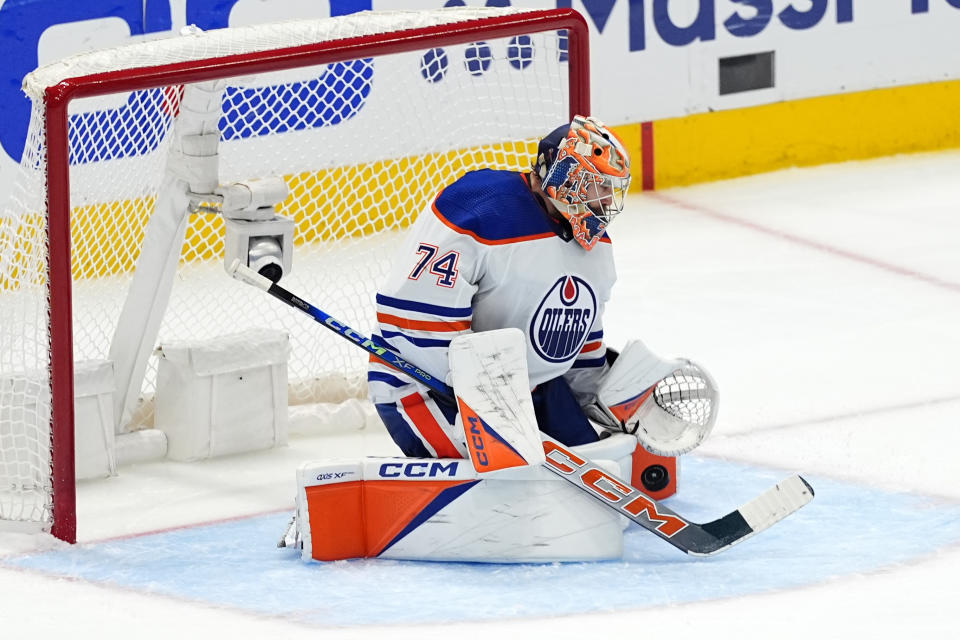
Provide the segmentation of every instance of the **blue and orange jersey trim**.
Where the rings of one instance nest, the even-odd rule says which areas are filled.
[[[449,347],[451,340],[419,337],[408,335],[406,332],[381,330],[380,334],[384,339],[387,345],[394,350],[397,350],[395,346],[389,342],[392,339],[402,339],[416,346],[424,348],[442,348]]]
[[[435,201],[432,206],[433,212],[441,222],[459,234],[469,236],[481,244],[490,245],[503,245],[550,238],[557,236],[554,232],[545,232],[521,236],[517,236],[499,239],[493,239],[482,237],[476,232],[459,226],[451,221],[439,210]]]
[[[582,348],[580,352],[581,354],[585,353],[589,353],[597,350],[601,348],[603,344],[602,340],[598,340],[591,342],[587,342]]]
[[[386,296],[378,293],[376,299],[378,309],[377,316],[380,327],[380,334],[385,345],[396,350],[396,346],[390,341],[400,339],[422,348],[446,348],[454,335],[471,330],[472,307],[451,307]]]
[[[531,190],[524,174],[512,171],[484,169],[469,172],[440,192],[432,204],[432,211],[443,224],[459,234],[469,236],[479,243],[489,245],[502,245],[556,237],[555,225],[546,215]]]
[[[443,332],[457,332],[471,329],[471,321],[467,320],[459,321],[438,321],[416,320],[385,313],[377,313],[377,321],[382,325],[388,325],[403,329],[409,329],[422,331]]]
[[[573,369],[593,368],[603,367],[606,362],[606,351],[602,329],[588,334],[586,342],[577,357],[572,366]]]
[[[390,307],[396,309],[453,318],[466,318],[471,317],[473,312],[472,307],[450,307],[426,303],[405,299],[392,297],[381,294],[376,294],[376,303],[380,306]]]
[[[575,360],[571,368],[573,369],[596,368],[603,367],[606,362],[605,354],[599,357],[587,359],[585,358],[579,358]]]

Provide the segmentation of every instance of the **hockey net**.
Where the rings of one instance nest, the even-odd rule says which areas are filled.
[[[0,211],[0,521],[47,529],[67,540],[74,538],[72,409],[74,369],[116,357],[116,339],[125,331],[121,317],[134,274],[142,267],[144,238],[161,191],[185,86],[225,78],[219,120],[219,182],[283,176],[291,193],[276,209],[296,222],[293,268],[283,281],[362,333],[375,328],[374,291],[387,268],[395,239],[444,185],[475,167],[528,169],[537,138],[586,105],[585,28],[580,18],[568,10],[448,9],[422,12],[371,13],[195,33],[72,57],[33,72],[23,83],[34,108],[14,195]],[[330,402],[365,395],[366,355],[255,290],[229,279],[223,270],[223,217],[202,212],[190,214],[182,242],[165,250],[179,253],[168,302],[149,312],[160,322],[152,348],[169,340],[213,340],[254,326],[285,330],[290,340],[289,403]],[[117,433],[151,426],[157,369],[155,355],[134,382],[135,402],[115,401]]]

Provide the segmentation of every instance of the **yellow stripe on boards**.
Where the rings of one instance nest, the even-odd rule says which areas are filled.
[[[960,81],[941,82],[826,96],[656,121],[654,125],[654,148],[655,184],[657,189],[741,176],[791,167],[807,166],[905,153],[960,147]],[[639,188],[641,176],[640,124],[618,127],[633,157],[634,189]]]

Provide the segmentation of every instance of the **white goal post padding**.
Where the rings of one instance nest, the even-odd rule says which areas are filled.
[[[72,501],[72,455],[55,444],[69,426],[72,368],[61,361],[103,360],[138,348],[149,355],[160,340],[205,340],[255,327],[286,331],[290,337],[290,403],[327,402],[365,395],[366,354],[262,294],[227,277],[222,267],[224,221],[219,214],[189,213],[174,245],[145,253],[142,240],[158,203],[186,83],[226,78],[220,107],[218,160],[220,184],[279,175],[291,190],[276,212],[296,221],[293,269],[282,281],[359,331],[369,333],[376,327],[374,291],[388,268],[397,233],[407,227],[442,187],[469,170],[483,167],[527,169],[538,138],[587,105],[586,24],[573,10],[459,9],[373,13],[193,33],[70,57],[29,74],[23,88],[35,105],[13,198],[0,209],[0,522],[40,522],[46,529],[65,513],[53,514],[57,491]],[[117,347],[131,330],[119,321],[134,273],[146,267],[164,273],[151,254],[170,254],[169,301],[159,298],[141,345]],[[152,355],[143,373],[133,413],[117,415],[119,432],[151,426],[157,362]]]

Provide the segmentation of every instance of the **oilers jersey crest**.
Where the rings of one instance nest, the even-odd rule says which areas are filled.
[[[468,173],[442,191],[408,232],[394,259],[394,269],[377,294],[377,316],[381,340],[405,358],[443,379],[448,372],[447,349],[452,339],[460,333],[514,327],[526,333],[530,387],[565,374],[576,391],[577,381],[595,378],[605,363],[602,316],[616,277],[610,240],[606,236],[589,252],[562,234],[562,227],[550,218],[529,188],[526,175],[509,171],[481,170]],[[372,362],[368,375],[371,399],[376,403],[398,402],[414,385],[408,378],[378,362]]]
[[[597,301],[590,284],[579,277],[571,275],[563,275],[557,280],[544,297],[534,314],[528,330],[528,338],[535,352],[546,361],[556,363],[568,361],[581,351],[597,314]]]

